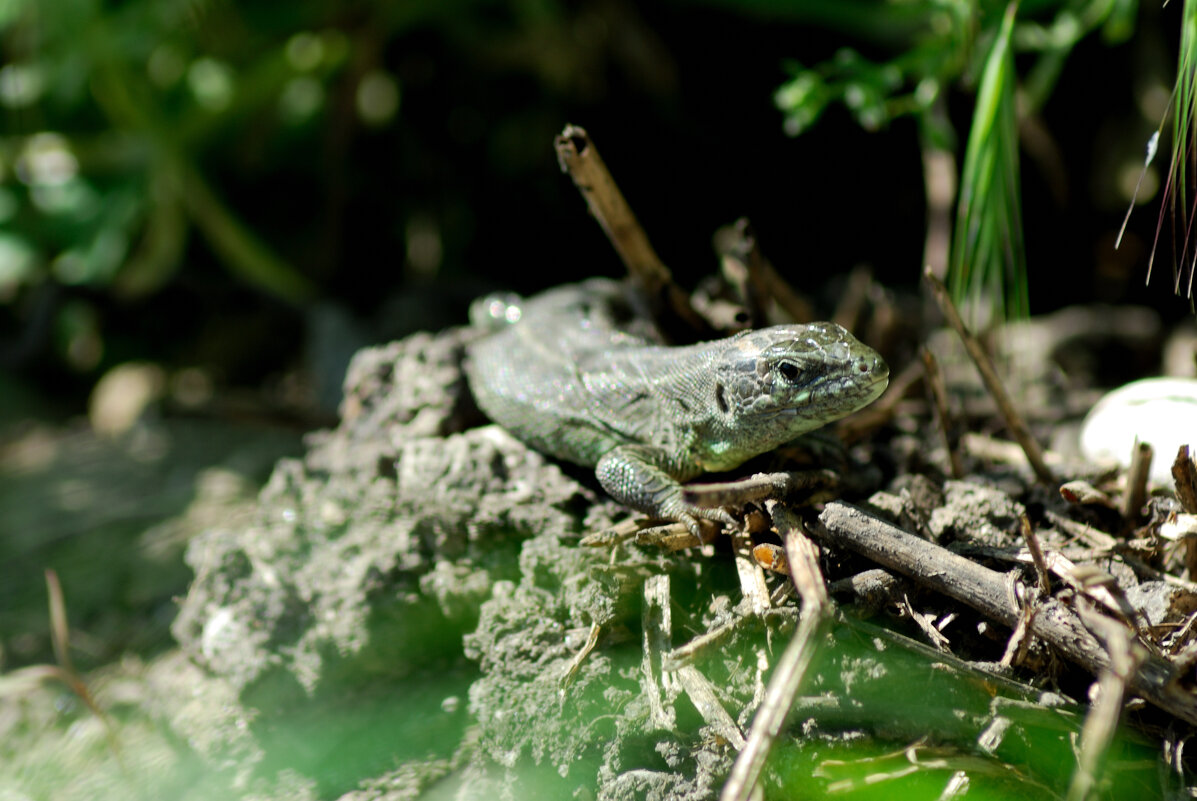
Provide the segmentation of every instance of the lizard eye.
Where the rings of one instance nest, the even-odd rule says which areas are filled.
[[[788,361],[783,361],[778,363],[777,370],[785,380],[792,383],[796,383],[801,373],[800,368],[795,363]]]

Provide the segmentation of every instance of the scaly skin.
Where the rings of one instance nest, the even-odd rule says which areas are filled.
[[[726,510],[698,508],[684,502],[680,484],[702,474],[733,469],[745,461],[859,409],[876,399],[888,384],[888,367],[876,352],[833,323],[777,326],[691,346],[663,347],[644,315],[637,314],[623,284],[596,278],[583,284],[559,287],[512,306],[490,305],[508,320],[519,318],[471,346],[466,370],[477,402],[487,415],[529,445],[549,455],[594,468],[601,485],[616,500],[655,518],[682,521],[697,533],[697,518],[732,521]]]

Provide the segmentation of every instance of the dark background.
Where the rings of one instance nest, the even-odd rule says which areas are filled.
[[[558,171],[551,140],[567,121],[587,128],[663,259],[687,287],[717,267],[709,239],[717,227],[747,215],[765,251],[788,279],[826,310],[835,301],[836,276],[865,263],[887,287],[913,289],[921,268],[926,219],[917,124],[908,116],[868,133],[840,105],[832,104],[817,124],[797,138],[786,137],[772,95],[787,78],[787,59],[814,66],[848,45],[880,62],[902,52],[902,33],[870,28],[868,18],[835,29],[809,21],[820,4],[591,1],[579,3],[448,2],[439,13],[420,3],[396,4],[193,4],[166,22],[153,14],[123,59],[132,70],[162,37],[176,37],[189,56],[210,55],[232,65],[236,82],[299,30],[340,30],[349,44],[346,60],[320,77],[326,93],[319,111],[300,124],[279,124],[273,95],[230,113],[187,152],[239,222],[316,286],[315,295],[297,304],[247,282],[195,229],[157,289],[130,297],[105,280],[60,286],[47,268],[6,295],[0,310],[0,340],[9,343],[3,365],[11,386],[49,402],[55,414],[79,413],[96,378],[121,361],[150,360],[169,370],[198,366],[220,390],[271,387],[277,401],[291,377],[305,389],[275,405],[310,408],[320,397],[327,413],[346,356],[357,346],[464,321],[469,299],[494,287],[524,291],[595,274],[617,275],[623,269],[567,177]],[[1130,39],[1112,44],[1092,34],[1075,47],[1039,119],[1036,153],[1022,152],[1022,180],[1031,309],[1036,313],[1094,300],[1151,305],[1170,318],[1185,314],[1188,306],[1170,293],[1170,246],[1162,247],[1151,287],[1143,284],[1158,211],[1158,194],[1136,212],[1121,251],[1111,245],[1129,201],[1118,176],[1141,161],[1145,141],[1158,122],[1141,111],[1145,92],[1171,88],[1179,11],[1144,4]],[[68,137],[119,127],[81,92],[72,103],[7,116],[11,138],[58,127]],[[398,112],[383,125],[367,126],[354,114],[353,87],[368,68],[385,70],[401,88]],[[103,354],[87,364],[71,363],[57,315],[81,304]],[[9,57],[29,57],[30,39],[61,49],[51,11],[27,12],[34,18],[8,25]],[[947,93],[959,160],[972,112],[974,87],[967,75]],[[153,205],[147,171],[87,171],[98,186],[129,182]],[[130,26],[132,3],[89,11],[108,34]],[[182,92],[165,91],[149,99],[168,119]],[[62,241],[41,246],[49,264]],[[147,233],[133,225],[128,234],[135,245]],[[398,22],[407,7],[416,23]]]

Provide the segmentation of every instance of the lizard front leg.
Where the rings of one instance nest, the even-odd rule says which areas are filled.
[[[681,485],[662,466],[666,456],[661,450],[649,446],[632,444],[619,446],[606,453],[596,464],[596,475],[604,490],[616,500],[625,505],[648,514],[655,518],[682,522],[697,536],[702,536],[696,520],[703,518],[736,525],[735,519],[723,508],[702,508],[683,501]]]

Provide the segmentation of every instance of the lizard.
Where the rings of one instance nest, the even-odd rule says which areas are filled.
[[[697,536],[701,518],[736,524],[726,509],[698,507],[685,501],[681,484],[708,472],[723,472],[865,406],[878,398],[888,384],[889,368],[879,355],[834,322],[772,326],[694,345],[666,346],[629,285],[609,279],[594,279],[578,284],[561,286],[523,300],[491,296],[476,303],[472,311],[475,324],[493,330],[468,346],[465,372],[477,404],[490,419],[533,448],[548,455],[594,469],[600,485],[614,500],[657,519],[683,522]]]

